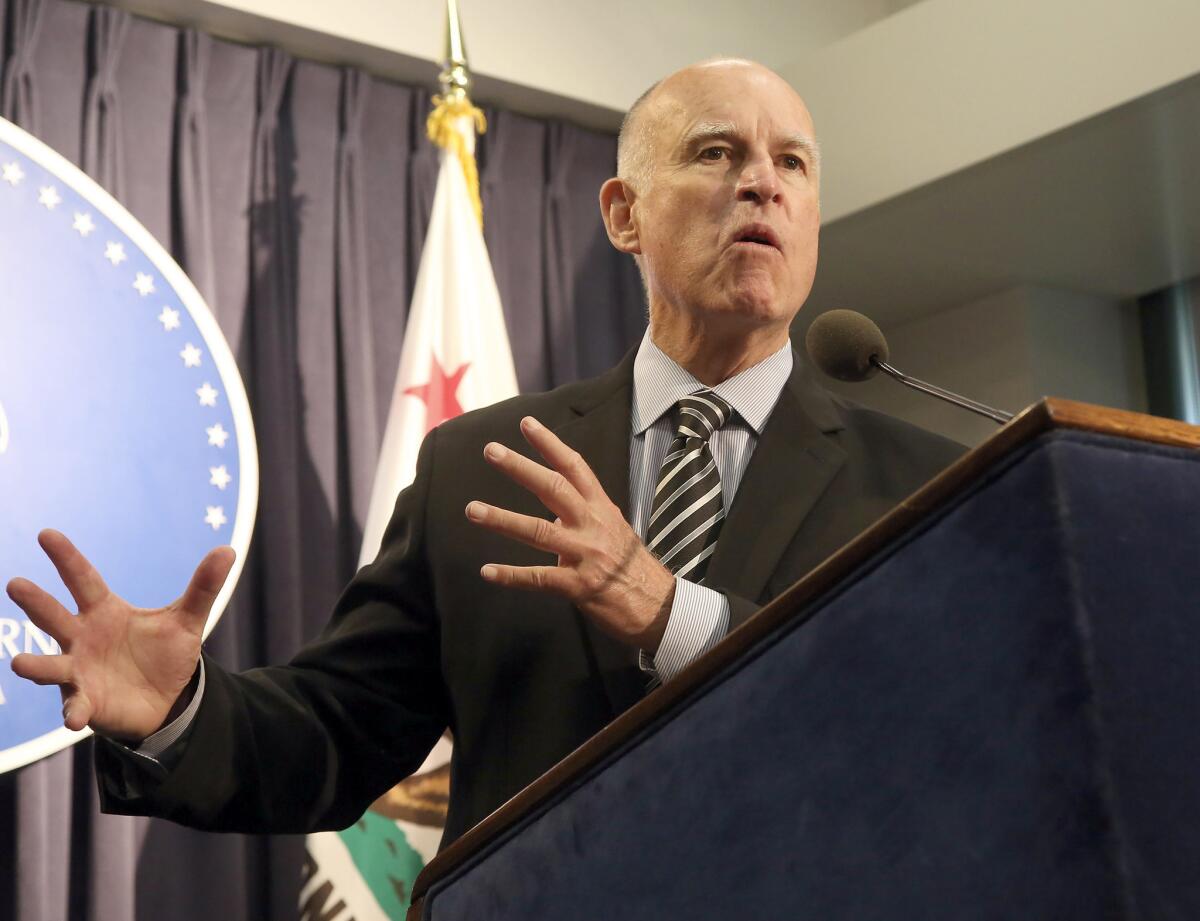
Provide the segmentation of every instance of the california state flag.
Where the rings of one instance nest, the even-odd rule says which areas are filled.
[[[412,481],[419,446],[430,429],[449,418],[518,394],[516,378],[499,296],[482,233],[474,155],[474,121],[479,113],[465,102],[440,104],[430,119],[430,133],[443,147],[435,198],[417,279],[359,558],[360,567],[375,559],[398,493]],[[309,835],[300,902],[301,921],[379,921],[404,918],[415,876],[436,852],[444,823],[449,784],[450,741],[443,737],[417,773],[381,797],[355,825],[342,832]]]

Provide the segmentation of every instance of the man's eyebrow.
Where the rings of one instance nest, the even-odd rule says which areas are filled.
[[[681,145],[685,148],[691,148],[702,142],[712,140],[727,140],[735,138],[738,133],[736,126],[728,122],[702,122],[691,128],[682,138]]]
[[[785,139],[782,145],[788,149],[803,151],[813,162],[820,163],[820,149],[818,144],[815,139],[803,134],[796,134]]]
[[[734,123],[724,122],[704,122],[693,127],[682,137],[681,146],[685,149],[691,149],[704,142],[715,140],[734,140],[740,135]],[[804,134],[796,134],[784,138],[780,145],[786,149],[800,151],[809,157],[811,161],[820,163],[820,147],[814,139]]]

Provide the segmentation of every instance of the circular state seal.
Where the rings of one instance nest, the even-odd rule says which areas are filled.
[[[250,541],[258,487],[257,455],[248,401],[235,362],[210,310],[176,262],[121,205],[73,165],[27,133],[0,118],[0,276],[6,284],[0,306],[0,494],[5,500],[0,522],[0,583],[18,574],[36,581],[73,611],[73,602],[35,540],[39,529],[53,527],[65,532],[102,572],[112,589],[137,605],[155,607],[173,600],[185,587],[196,564],[213,545],[232,544],[238,561],[212,611],[205,633],[211,630],[232,592]],[[84,735],[62,727],[59,691],[23,682],[12,674],[7,661],[20,652],[53,653],[58,649],[6,596],[0,598],[0,771],[12,769],[63,748]]]

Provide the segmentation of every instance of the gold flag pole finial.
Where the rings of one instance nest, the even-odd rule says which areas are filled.
[[[469,125],[462,125],[462,119],[469,119],[478,134],[486,131],[486,121],[482,111],[472,104],[469,97],[471,83],[457,0],[446,0],[447,24],[444,62],[439,77],[443,94],[433,97],[434,108],[427,120],[427,133],[434,144],[456,155],[460,163],[477,218],[482,227],[482,209],[477,168],[474,156],[474,138]]]
[[[447,23],[443,69],[439,76],[444,97],[464,100],[468,97],[471,81],[457,0],[447,0]]]

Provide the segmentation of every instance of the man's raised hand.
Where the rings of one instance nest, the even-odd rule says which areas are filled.
[[[64,724],[73,731],[89,726],[97,733],[124,741],[139,742],[162,727],[197,669],[204,622],[234,562],[233,548],[221,547],[209,552],[198,566],[184,594],[175,602],[161,609],[137,609],[111,591],[98,572],[64,535],[51,529],[40,532],[39,543],[56,568],[80,610],[75,617],[51,595],[27,579],[15,578],[8,583],[7,593],[35,625],[57,641],[63,652],[59,655],[19,654],[11,660],[14,673],[41,685],[58,684],[63,696]]]
[[[654,653],[662,639],[674,594],[674,577],[643,544],[582,457],[530,416],[521,421],[521,433],[554,469],[550,469],[494,442],[483,449],[486,460],[536,496],[558,519],[553,522],[473,501],[465,509],[468,519],[490,530],[558,556],[557,566],[520,566],[488,563],[480,574],[489,581],[518,588],[551,592],[569,598],[582,612],[620,640]]]

